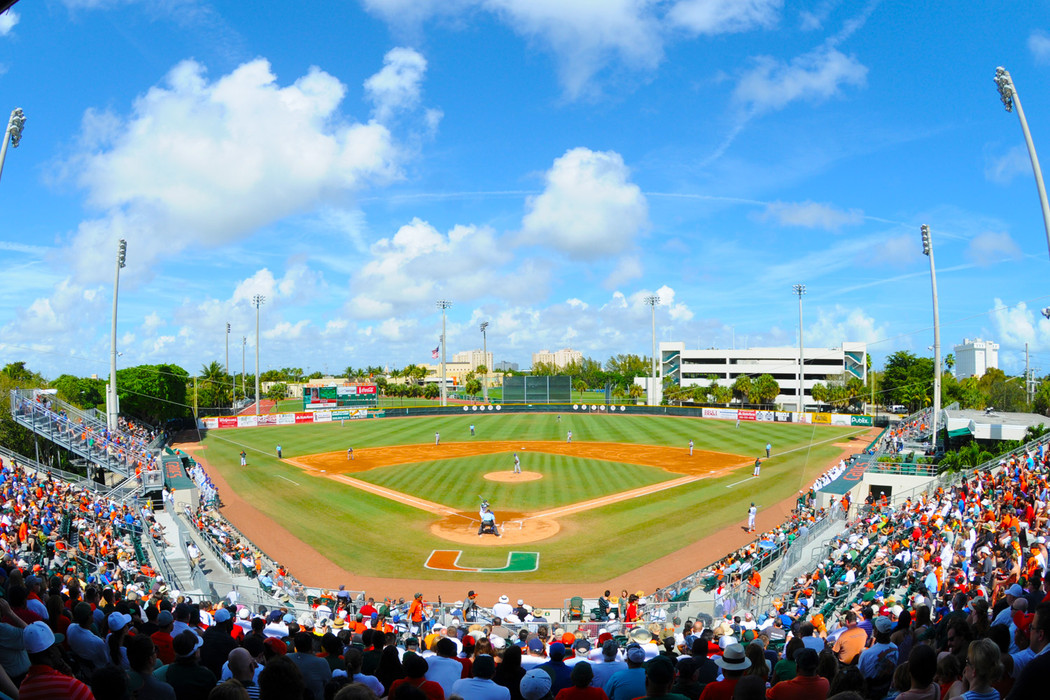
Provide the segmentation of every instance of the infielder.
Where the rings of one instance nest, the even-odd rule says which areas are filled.
[[[757,508],[753,501],[748,511],[748,532],[753,532],[755,529],[755,520],[757,513]]]
[[[353,454],[353,449],[354,448],[350,447],[347,450],[347,459],[348,461],[352,461],[354,459]]]
[[[246,453],[242,450],[240,453],[240,463],[241,467],[246,466]]]
[[[755,477],[759,477],[761,468],[761,462],[760,458],[756,458],[754,466],[753,475]]]
[[[572,440],[572,432],[570,429],[567,433],[567,443],[571,444]]]
[[[689,456],[693,456],[694,444],[694,442],[691,438],[688,444]]]
[[[435,436],[435,445],[439,445],[440,443],[440,433],[436,431]]]

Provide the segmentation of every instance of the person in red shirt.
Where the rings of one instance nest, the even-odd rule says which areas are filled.
[[[44,622],[40,621],[28,625],[23,631],[23,641],[31,663],[29,670],[19,689],[19,698],[27,700],[50,700],[54,698],[61,698],[71,700],[93,700],[94,697],[89,687],[77,679],[59,672],[55,667],[60,659],[55,645],[61,641]]]
[[[751,661],[746,657],[744,647],[740,644],[733,644],[726,647],[722,656],[714,659],[715,664],[721,668],[723,673],[723,681],[708,682],[698,700],[732,700],[735,688],[745,670],[751,666]]]
[[[573,686],[560,690],[554,700],[607,700],[608,696],[602,688],[590,687],[594,674],[590,663],[582,660],[572,667],[570,678]]]
[[[819,658],[817,652],[811,649],[805,648],[796,651],[794,658],[798,674],[792,679],[778,683],[766,691],[767,700],[826,700],[830,690],[830,685],[827,679],[816,674]]]
[[[174,618],[170,611],[164,610],[159,613],[157,620],[157,624],[160,629],[150,636],[154,643],[157,655],[163,664],[170,664],[174,662],[175,658],[175,654],[173,646],[173,638],[171,634],[173,628]]]
[[[402,663],[406,676],[405,678],[393,681],[388,693],[388,697],[395,697],[397,689],[403,684],[408,684],[414,686],[423,692],[428,700],[444,700],[445,696],[442,686],[438,682],[426,680],[425,675],[429,668],[427,660],[413,652],[405,652]]]

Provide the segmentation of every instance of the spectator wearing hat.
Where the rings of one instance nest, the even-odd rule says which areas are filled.
[[[497,603],[493,605],[492,610],[494,616],[504,620],[510,615],[514,614],[514,609],[510,604],[508,595],[501,595],[499,598]]]
[[[324,698],[324,685],[332,678],[332,672],[327,662],[313,654],[313,636],[311,632],[300,631],[293,637],[294,652],[287,654],[287,658],[293,662],[300,670],[306,687],[313,693],[315,698]]]
[[[463,616],[465,621],[470,622],[474,622],[477,620],[478,608],[476,601],[477,595],[474,590],[469,590],[463,605]]]
[[[795,652],[796,676],[790,680],[778,683],[767,691],[766,696],[769,700],[825,700],[830,692],[830,682],[816,673],[819,657],[817,653],[810,649],[803,648]]]
[[[591,686],[594,679],[593,667],[586,661],[580,661],[571,670],[570,679],[573,685],[560,691],[555,695],[555,700],[607,700],[607,696],[602,688]]]
[[[214,613],[214,624],[203,634],[203,642],[200,653],[201,663],[216,675],[220,677],[222,667],[229,657],[230,652],[239,646],[231,635],[234,624],[229,609],[220,606]]]
[[[173,638],[172,634],[174,622],[173,614],[167,610],[163,610],[158,614],[157,621],[159,629],[150,636],[154,643],[158,657],[162,664],[169,664],[173,662],[175,658],[175,653],[173,647]]]
[[[189,698],[205,698],[217,682],[216,675],[199,663],[199,650],[204,641],[190,629],[175,636],[173,644],[176,659],[170,664],[162,667],[153,673],[158,679],[167,683],[174,689],[177,698],[181,700]]]
[[[411,624],[410,631],[414,634],[423,632],[422,628],[423,622],[423,606],[422,593],[418,592],[414,595],[413,600],[409,607],[408,614]]]
[[[619,658],[619,647],[614,639],[609,638],[602,641],[600,658],[593,663],[592,670],[594,677],[591,686],[604,688],[611,677],[617,673],[628,668],[627,663]]]
[[[64,640],[60,635],[56,636],[43,620],[28,625],[22,630],[23,646],[31,664],[19,688],[19,697],[28,700],[51,698],[63,698],[63,700],[93,700],[93,695],[89,687],[80,681],[57,670],[62,664],[56,644]]]
[[[645,659],[645,651],[638,643],[630,643],[626,649],[626,658],[627,668],[613,674],[603,687],[606,694],[611,700],[630,700],[644,696],[646,691],[645,684],[645,673],[643,666]]]
[[[880,617],[874,622],[874,641],[870,647],[861,653],[858,665],[863,677],[870,681],[884,674],[885,667],[896,667],[898,660],[898,647],[890,641],[893,624],[888,617]]]
[[[522,666],[527,670],[530,670],[544,664],[548,659],[545,645],[542,639],[537,636],[530,636],[523,650]]]
[[[700,660],[690,656],[681,656],[677,662],[676,667],[676,678],[670,692],[684,696],[690,700],[698,700],[704,686],[699,680],[700,670]]]
[[[519,621],[525,621],[526,617],[531,613],[526,607],[523,599],[518,599],[516,607],[513,610],[513,614],[517,617]]]
[[[70,625],[67,631],[68,645],[74,656],[88,670],[100,669],[109,662],[108,652],[106,644],[91,628],[93,617],[90,603],[80,602],[74,606],[73,611],[74,624]]]
[[[740,644],[735,643],[726,647],[722,655],[714,660],[715,664],[722,669],[723,680],[707,684],[700,696],[700,700],[732,700],[735,688],[743,674],[751,665],[751,661],[746,657],[744,647]]]
[[[107,624],[109,631],[106,639],[108,663],[125,669],[130,668],[127,657],[126,650],[123,645],[129,627],[132,621],[131,616],[115,610],[107,616]]]
[[[549,661],[537,667],[547,672],[552,677],[552,687],[551,692],[556,696],[562,690],[572,686],[571,675],[571,670],[566,664],[564,660],[566,652],[565,645],[560,642],[555,642],[550,645],[549,654]]]
[[[446,637],[438,640],[434,650],[436,655],[428,659],[429,668],[426,672],[426,679],[438,683],[447,697],[451,693],[452,687],[456,681],[463,677],[464,666],[456,660],[456,647],[453,641]]]
[[[520,692],[523,700],[550,700],[554,697],[551,693],[552,680],[550,676],[542,670],[538,669],[533,669],[525,673],[520,682]]]
[[[429,667],[428,661],[415,653],[406,651],[402,660],[405,676],[404,678],[393,681],[389,690],[388,697],[396,697],[398,688],[403,684],[411,685],[422,691],[428,700],[444,700],[445,696],[444,691],[438,683],[427,680],[425,676]]]
[[[511,696],[508,689],[497,684],[492,680],[496,667],[493,657],[489,655],[478,655],[474,660],[472,667],[472,677],[459,679],[452,685],[452,693],[473,700],[510,700]]]

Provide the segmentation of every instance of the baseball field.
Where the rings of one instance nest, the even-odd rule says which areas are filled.
[[[667,584],[730,551],[741,536],[711,537],[740,530],[751,502],[770,510],[769,519],[783,517],[783,504],[844,453],[863,449],[869,429],[779,423],[735,422],[661,416],[516,413],[366,420],[211,431],[199,444],[181,444],[205,464],[219,485],[230,521],[307,584],[328,587],[357,580],[374,586],[384,579],[396,591],[400,581],[456,582],[456,591],[468,582],[501,582],[512,572],[514,581],[573,585],[646,579],[648,588]],[[503,537],[477,535],[480,500],[490,501]],[[752,478],[754,459],[762,456],[761,477]],[[249,466],[241,468],[238,455],[244,449]],[[765,444],[772,443],[772,458],[765,459]],[[514,453],[523,474],[513,474]],[[338,574],[352,580],[331,580]]]

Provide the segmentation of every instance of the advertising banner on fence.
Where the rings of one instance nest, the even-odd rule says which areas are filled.
[[[294,422],[297,424],[306,423],[310,423],[313,421],[313,417],[312,413],[306,412],[298,412],[294,414]]]
[[[811,416],[811,422],[815,424],[831,424],[832,414],[824,413],[812,413]]]
[[[812,422],[811,417],[813,414],[806,413],[792,412],[791,416],[794,422],[799,423],[808,424]]]
[[[702,418],[718,418],[718,409],[705,407],[702,410]]]
[[[332,422],[332,411],[328,410],[322,410],[320,411],[315,411],[313,414],[313,422],[317,423],[328,422]]]
[[[728,419],[730,420],[737,419],[737,413],[738,413],[736,409],[717,409],[717,417],[721,419]]]
[[[868,427],[873,426],[873,417],[869,415],[855,415],[850,417],[852,426],[866,426]]]
[[[237,427],[237,422],[238,420],[236,416],[219,416],[218,419],[218,428],[226,428]]]
[[[738,421],[739,420],[748,421],[756,421],[756,411],[748,409],[740,409],[736,411]]]
[[[238,415],[237,418],[237,427],[256,427],[258,424],[257,416],[253,415]]]
[[[294,413],[282,413],[277,415],[276,424],[281,425],[293,424],[296,422]]]
[[[774,412],[770,411],[760,410],[755,412],[755,420],[762,422],[770,422],[775,421]]]
[[[774,413],[774,420],[778,422],[791,422],[791,412],[785,412],[779,411]]]
[[[216,429],[218,426],[218,422],[217,418],[211,417],[200,419],[198,421],[198,427],[209,429]]]
[[[851,420],[852,416],[848,415],[840,414],[831,414],[831,424],[838,426],[852,426]]]

